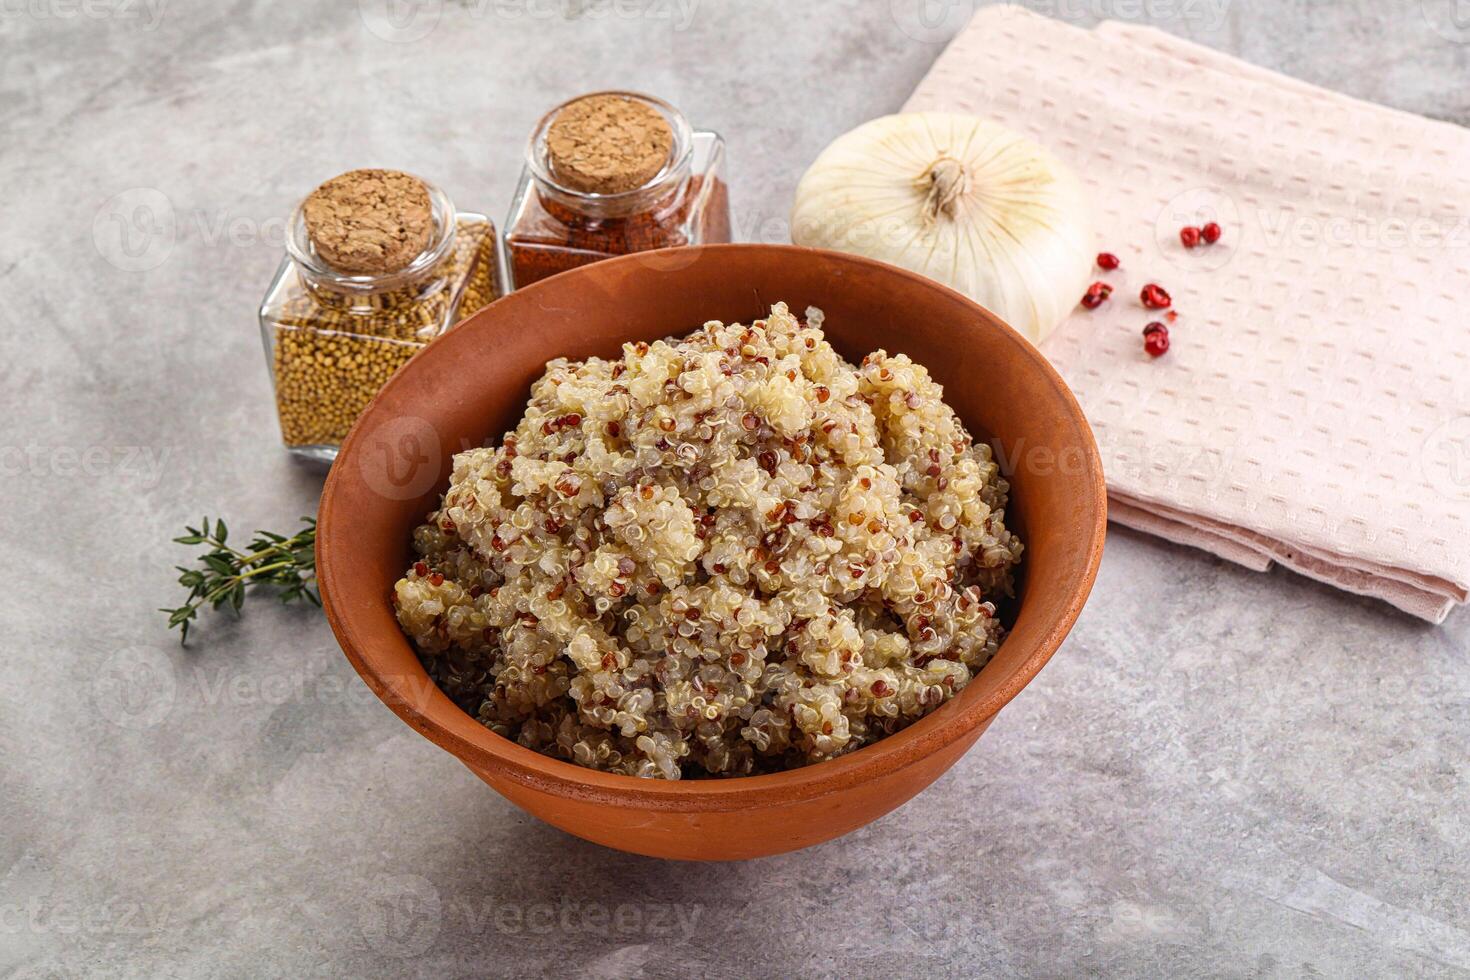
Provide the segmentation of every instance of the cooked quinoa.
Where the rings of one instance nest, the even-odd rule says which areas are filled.
[[[951,698],[991,659],[1003,636],[994,600],[1009,596],[1022,545],[1003,524],[1008,489],[987,445],[974,443],[923,366],[879,350],[854,369],[824,340],[821,311],[809,309],[803,324],[780,303],[751,326],[711,322],[684,339],[625,345],[618,360],[552,361],[534,386],[524,418],[499,446],[459,453],[442,504],[413,535],[419,560],[394,587],[397,616],[434,682],[487,727],[532,749],[592,768],[644,777],[732,776],[782,770],[838,756],[897,731]]]

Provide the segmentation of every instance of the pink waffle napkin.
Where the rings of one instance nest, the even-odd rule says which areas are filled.
[[[1439,623],[1470,586],[1470,131],[1348,98],[1254,67],[1152,29],[1109,22],[1087,31],[1007,5],[984,8],[942,55],[904,108],[968,112],[1000,121],[1045,145],[1071,165],[1092,193],[1100,247],[1121,257],[1122,269],[1096,274],[1117,289],[1097,311],[1078,310],[1042,347],[1077,394],[1102,448],[1114,520],[1263,571],[1275,562],[1352,592],[1376,596],[1424,619]],[[1137,301],[1147,282],[1161,283],[1173,296],[1172,351],[1155,362],[1142,353],[1141,327],[1160,316]],[[1212,219],[1225,228],[1220,243],[1186,251],[1177,231]]]

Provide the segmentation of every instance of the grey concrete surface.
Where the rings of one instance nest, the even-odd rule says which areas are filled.
[[[382,708],[356,679],[318,613],[263,604],[205,625],[182,651],[154,607],[175,602],[173,534],[186,520],[223,512],[237,529],[285,525],[314,510],[321,475],[291,463],[278,445],[253,311],[280,255],[280,219],[314,182],[353,165],[393,165],[437,176],[462,208],[504,213],[530,123],[562,96],[614,84],[659,92],[729,138],[740,236],[776,240],[798,173],[833,135],[901,103],[970,3],[869,2],[514,0],[429,4],[420,20],[383,21],[384,2],[0,1],[0,432],[0,553],[8,575],[0,681],[0,976],[253,976],[365,975],[772,976],[1426,976],[1470,973],[1470,614],[1434,628],[1283,572],[1261,575],[1116,529],[1091,603],[1064,649],[951,774],[908,806],[850,837],[801,853],[728,867],[677,865],[604,851],[527,818]],[[1439,118],[1470,124],[1470,18],[1458,30],[1453,1],[1060,0],[1032,5],[1072,19],[1139,18],[1314,82]]]

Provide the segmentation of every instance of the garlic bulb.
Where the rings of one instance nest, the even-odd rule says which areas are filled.
[[[794,243],[855,253],[918,272],[962,292],[1001,317],[1034,343],[1039,343],[1074,309],[1089,280],[1095,252],[1088,205],[1079,182],[1065,166],[1043,148],[1000,125],[969,115],[925,111],[877,118],[838,138],[824,150],[799,182],[791,219]]]

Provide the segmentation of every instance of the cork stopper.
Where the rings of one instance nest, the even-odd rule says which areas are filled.
[[[674,142],[674,134],[664,115],[645,103],[621,95],[599,94],[583,97],[566,105],[551,123],[546,139],[549,162],[556,180],[574,190],[586,193],[611,194],[637,189],[652,180],[669,161]]]
[[[337,271],[352,275],[382,275],[402,270],[429,246],[433,232],[432,206],[428,189],[421,180],[403,172],[377,169],[361,169],[347,172],[323,183],[304,201],[303,212],[306,228],[316,252]]]

